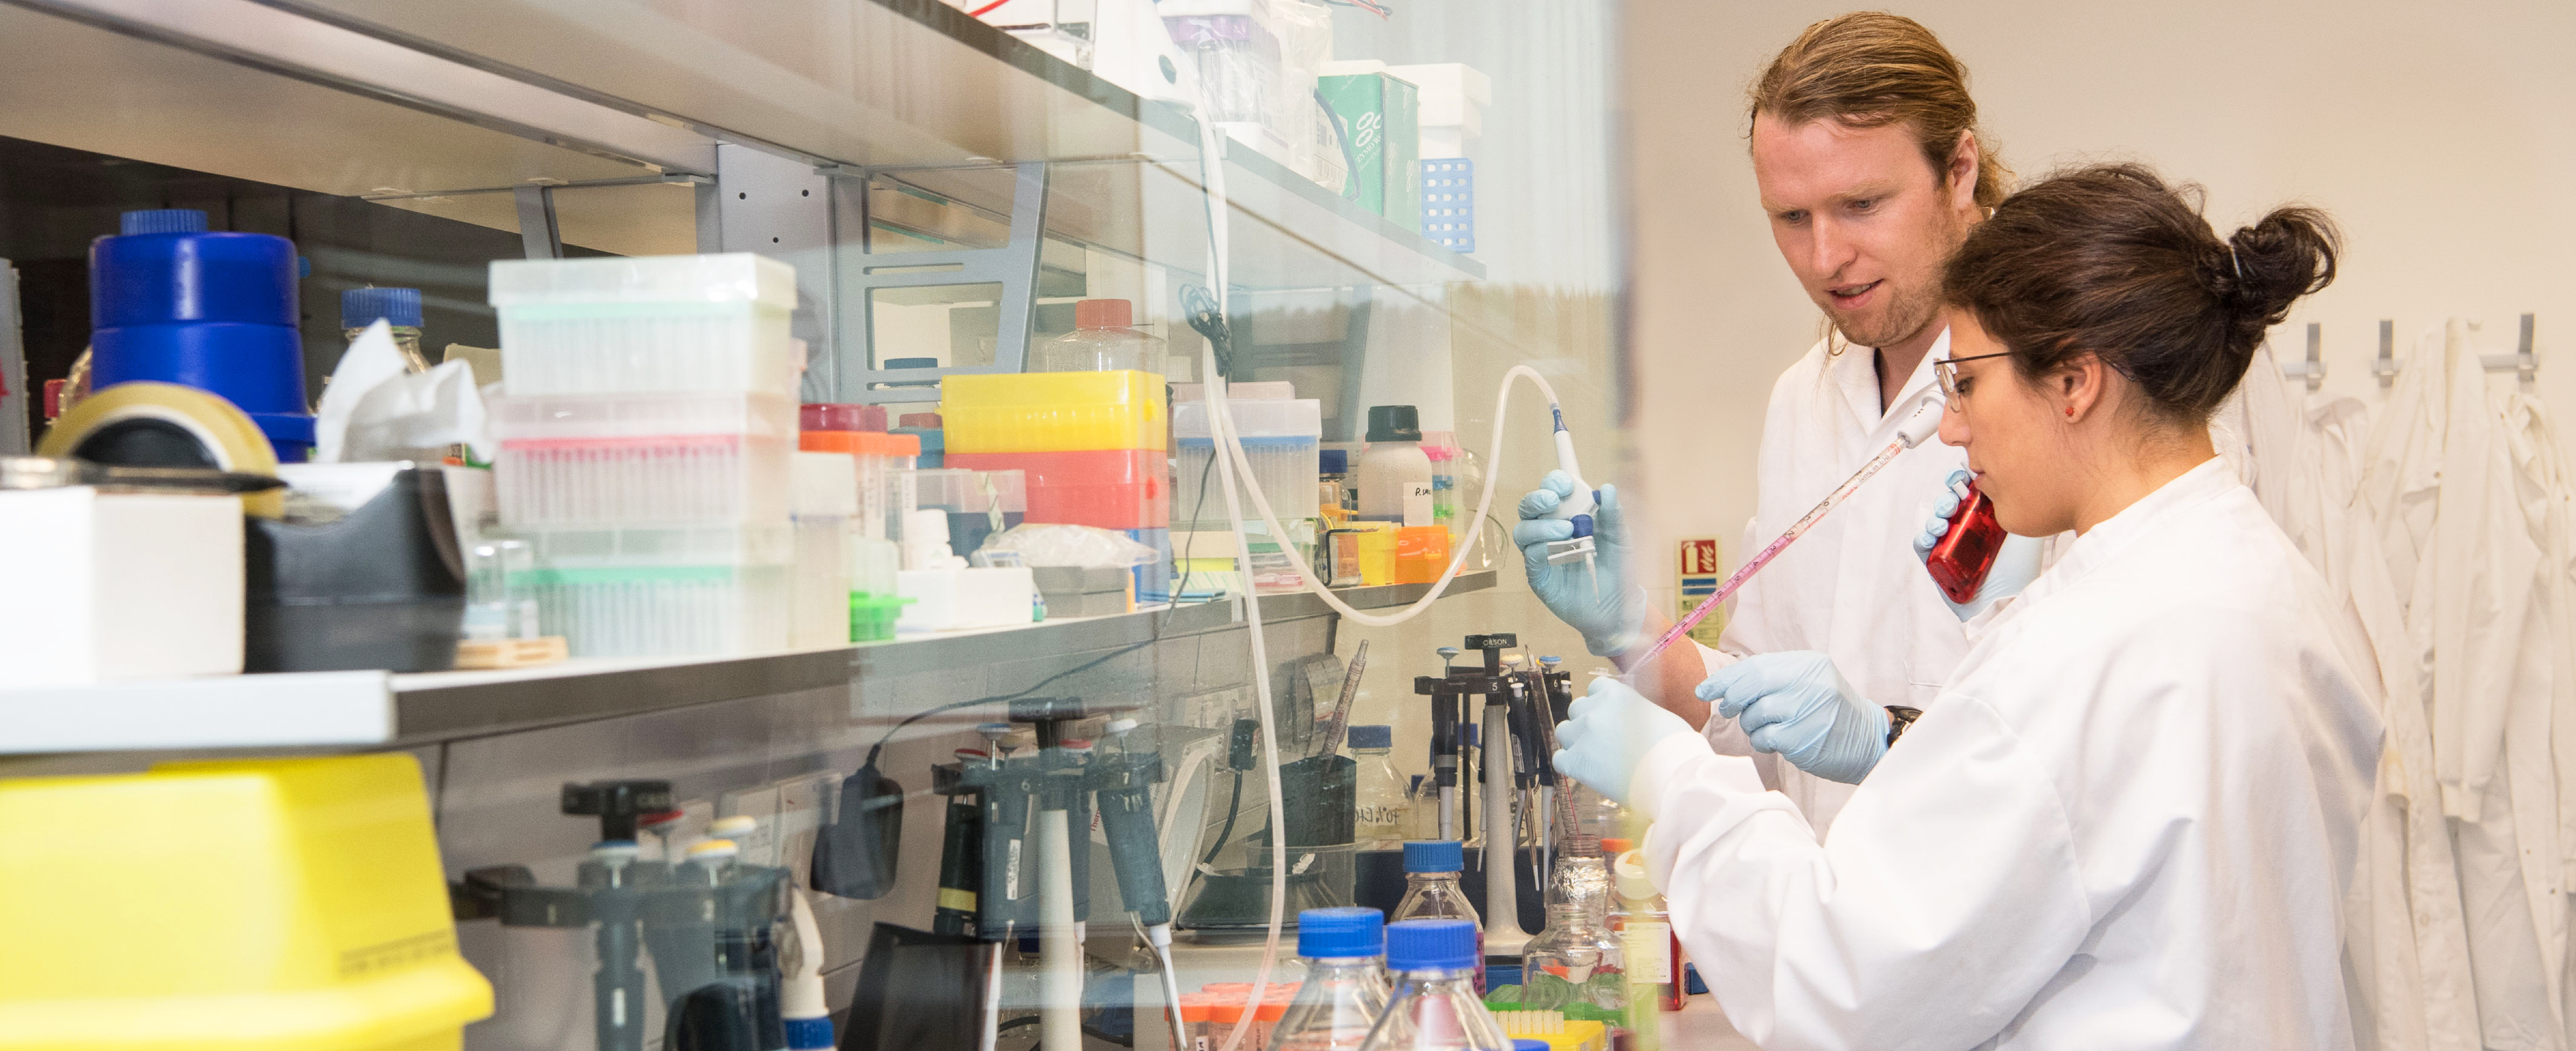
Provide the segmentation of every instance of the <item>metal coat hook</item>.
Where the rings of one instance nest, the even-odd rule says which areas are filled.
[[[2399,365],[2393,353],[2393,319],[2383,319],[2379,322],[2378,337],[2378,349],[2372,370],[2383,388],[2391,385],[2399,371]]]
[[[2485,369],[2491,372],[2513,371],[2517,373],[2519,380],[2527,382],[2535,379],[2537,367],[2534,345],[2535,314],[2530,313],[2520,315],[2520,329],[2517,353],[2507,355],[2480,355],[2480,362]]]
[[[2325,367],[2321,359],[2321,323],[2310,323],[2307,327],[2305,362],[2285,365],[2281,369],[2286,377],[2304,378],[2307,389],[2313,393],[2321,388],[2325,374]]]

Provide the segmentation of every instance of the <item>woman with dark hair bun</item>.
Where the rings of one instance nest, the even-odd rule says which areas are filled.
[[[2338,235],[2321,211],[2283,207],[2222,240],[2200,215],[2195,189],[2171,187],[2141,166],[2103,166],[2061,173],[2014,194],[1968,237],[1946,267],[1952,355],[1936,364],[1946,401],[1941,437],[1961,448],[2003,527],[2021,536],[2076,535],[2029,588],[1970,622],[1972,648],[1931,708],[1909,726],[1854,694],[1821,654],[1772,654],[1723,669],[1699,690],[1761,739],[1762,724],[1824,728],[1800,744],[1858,757],[1866,777],[1822,845],[1742,758],[1718,757],[1678,718],[1607,678],[1575,704],[1557,766],[1654,818],[1645,858],[1687,947],[1736,1026],[1764,1048],[2349,1048],[2353,1041],[2341,982],[2339,913],[2379,755],[2376,666],[2357,626],[2212,447],[2206,420],[2243,377],[2263,332],[2333,276]]]

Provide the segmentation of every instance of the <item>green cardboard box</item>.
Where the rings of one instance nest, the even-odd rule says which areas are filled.
[[[1384,73],[1324,76],[1318,79],[1318,91],[1350,135],[1353,165],[1343,195],[1408,230],[1419,230],[1420,197],[1418,91],[1414,84]]]

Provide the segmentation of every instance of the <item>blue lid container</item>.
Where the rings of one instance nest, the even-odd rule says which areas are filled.
[[[1386,927],[1388,969],[1394,971],[1461,970],[1474,968],[1478,960],[1478,929],[1473,922],[1461,919],[1417,919],[1397,922]]]
[[[1354,907],[1336,907],[1302,910],[1298,916],[1298,955],[1306,958],[1371,957],[1382,955],[1384,950],[1384,915],[1374,908]]]
[[[128,211],[120,214],[119,233],[123,235],[158,233],[203,233],[209,229],[207,212],[195,209],[157,209]]]
[[[1404,870],[1409,873],[1459,872],[1463,870],[1463,846],[1458,840],[1437,840],[1433,841],[1407,841],[1403,847]]]
[[[304,461],[313,442],[313,426],[305,396],[297,295],[297,258],[290,240],[265,234],[204,232],[204,215],[181,209],[128,213],[119,226],[133,232],[95,239],[90,252],[93,388],[140,380],[188,385],[221,396],[246,412],[270,439],[281,461]]]
[[[1388,749],[1392,747],[1392,733],[1391,726],[1383,725],[1354,725],[1349,728],[1349,745],[1354,749]]]
[[[365,328],[381,317],[394,327],[419,328],[423,326],[421,295],[419,288],[368,287],[345,290],[340,299],[341,326],[344,330]]]
[[[1347,451],[1342,449],[1321,449],[1318,453],[1319,474],[1330,475],[1347,474],[1349,468]]]

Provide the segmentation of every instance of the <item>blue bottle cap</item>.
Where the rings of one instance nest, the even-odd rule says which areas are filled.
[[[1549,1046],[1545,1040],[1515,1038],[1512,1042],[1514,1051],[1549,1051]]]
[[[1343,449],[1323,449],[1318,452],[1319,474],[1348,474],[1348,452]]]
[[[1405,872],[1412,873],[1459,872],[1463,870],[1463,846],[1459,841],[1449,840],[1432,841],[1408,841],[1403,846]]]
[[[1388,968],[1395,971],[1456,970],[1474,968],[1478,958],[1478,931],[1475,923],[1461,919],[1421,919],[1401,921],[1386,926]]]
[[[1384,952],[1384,915],[1374,908],[1356,907],[1336,907],[1302,910],[1298,915],[1298,956],[1309,958],[1378,956]]]
[[[345,290],[340,296],[341,328],[346,329],[363,328],[381,317],[394,327],[422,328],[421,290],[412,288],[370,287]]]
[[[119,235],[186,233],[203,233],[209,229],[207,212],[195,209],[153,209],[122,212],[119,222]]]
[[[1354,725],[1349,728],[1349,741],[1352,748],[1386,749],[1392,747],[1392,731],[1390,726],[1382,725]]]
[[[784,1034],[787,1040],[787,1047],[793,1051],[805,1051],[809,1049],[829,1049],[835,1047],[830,1017],[783,1019]]]

